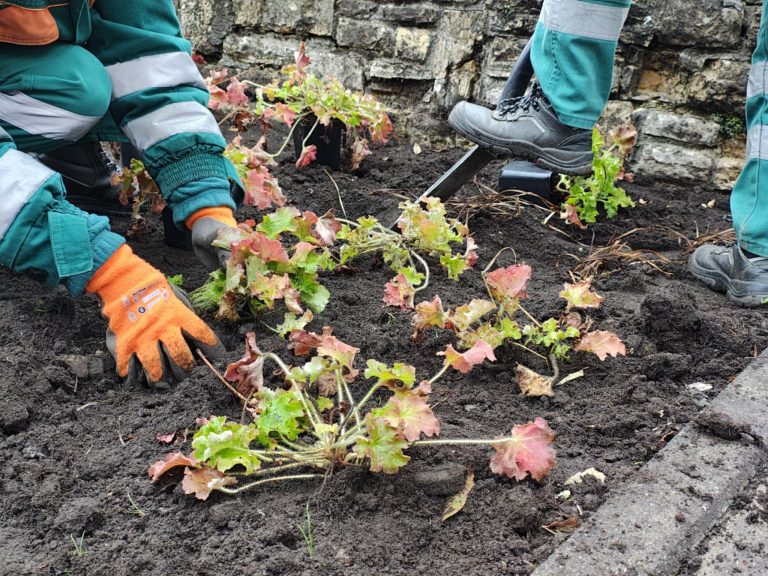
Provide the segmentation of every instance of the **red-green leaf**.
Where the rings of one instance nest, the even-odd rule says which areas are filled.
[[[409,462],[410,458],[402,452],[408,445],[407,441],[400,437],[398,430],[391,427],[383,417],[376,417],[369,413],[365,420],[365,426],[368,433],[367,437],[358,440],[355,446],[355,451],[359,456],[370,460],[370,471],[375,472],[383,472],[387,474],[393,474]]]
[[[543,418],[537,417],[535,421],[513,427],[511,436],[505,442],[493,445],[496,453],[491,460],[491,468],[492,472],[510,477],[521,481],[529,474],[536,480],[540,480],[545,477],[556,464],[555,452],[551,445],[554,440],[555,435]]]
[[[457,370],[465,374],[469,372],[474,366],[480,364],[485,360],[495,361],[496,359],[493,350],[489,344],[482,340],[478,340],[471,349],[463,353],[459,353],[449,344],[444,352],[440,352],[437,354],[445,356],[445,363]]]
[[[442,328],[446,327],[447,317],[440,298],[437,294],[432,301],[427,301],[416,304],[415,311],[412,321],[414,328],[413,338],[418,341],[422,339],[424,331],[429,327]]]
[[[494,270],[486,275],[486,280],[491,291],[494,296],[500,299],[509,298],[527,298],[526,288],[527,284],[531,277],[532,270],[531,267],[525,264],[514,265]]]
[[[591,292],[592,278],[587,278],[574,284],[564,283],[564,288],[558,295],[567,301],[567,310],[574,308],[599,308],[604,298],[593,292]]]
[[[384,303],[389,306],[398,306],[404,310],[414,308],[414,302],[415,290],[403,274],[398,274],[395,278],[386,284],[385,289],[385,293],[383,299]]]
[[[426,436],[438,436],[440,425],[431,408],[422,396],[411,394],[400,394],[390,398],[382,409],[380,414],[392,428],[400,429],[403,437],[410,442],[417,441],[422,433]]]
[[[626,355],[626,348],[617,335],[608,331],[596,331],[585,334],[574,346],[574,350],[595,353],[603,362],[609,356]]]

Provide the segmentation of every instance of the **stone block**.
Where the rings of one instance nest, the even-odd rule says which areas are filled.
[[[726,59],[715,59],[707,62],[701,71],[690,78],[685,95],[685,104],[704,110],[719,111],[730,113],[743,110],[745,103],[745,94],[750,65],[749,61],[745,61]]]
[[[375,51],[379,54],[390,55],[394,52],[395,42],[395,32],[394,28],[382,22],[368,22],[363,26],[358,20],[346,18],[340,18],[337,25],[335,38],[338,45],[344,47],[360,48]]]
[[[689,145],[675,144],[661,141],[645,136],[641,136],[629,163],[628,169],[636,174],[638,181],[644,178],[690,183],[702,183],[710,181],[717,152],[711,149],[695,149]]]
[[[234,20],[234,25],[249,28],[254,28],[258,26],[261,20],[265,0],[232,0],[233,4]]]
[[[328,36],[332,35],[334,8],[333,0],[290,0],[285,2],[265,2],[261,11],[260,24],[263,29],[284,34],[296,32],[300,36],[306,35],[307,33],[320,36]]]
[[[654,36],[659,43],[671,46],[697,46],[709,49],[738,47],[742,42],[741,31],[744,18],[744,6],[741,2],[726,4],[720,0],[700,0],[696,2],[670,2],[666,0],[651,0],[647,2],[654,7],[649,12],[649,16],[654,25]]]
[[[438,19],[441,11],[436,8],[421,4],[413,5],[404,5],[386,4],[379,7],[379,14],[382,19],[405,25],[419,25],[434,24]]]
[[[473,56],[477,45],[482,41],[483,14],[482,10],[445,10],[442,14],[435,33],[435,38],[428,62],[429,67],[437,77],[444,77],[450,67],[454,67],[462,64]]]
[[[411,63],[406,63],[395,60],[381,59],[376,59],[371,64],[368,74],[370,78],[389,80],[397,79],[410,80],[430,80],[436,78],[431,70],[421,66],[416,66]]]
[[[658,454],[631,478],[597,510],[591,518],[543,563],[533,571],[532,576],[582,576],[586,574],[605,576],[656,576],[677,574],[682,560],[703,538],[754,474],[761,459],[759,448],[747,444],[719,439],[688,425]]]
[[[742,167],[744,163],[744,156],[724,156],[716,158],[712,179],[712,183],[716,189],[724,191],[731,191],[741,172]]]
[[[399,27],[396,31],[395,48],[395,56],[409,60],[421,62],[425,61],[428,55],[431,44],[431,35],[429,31],[424,29]]]
[[[299,47],[299,39],[294,36],[286,36],[269,33],[260,34],[230,34],[226,39],[223,46],[223,54],[219,65],[237,68],[246,68],[254,66],[269,66],[279,68],[294,61],[294,53]],[[335,47],[331,41],[319,38],[311,38],[306,41],[306,50],[312,60],[314,54],[322,52],[331,52]]]
[[[194,49],[204,54],[216,52],[220,49],[233,24],[234,18],[230,1],[215,2],[214,0],[180,0],[179,13],[183,36],[191,42]]]
[[[696,146],[715,147],[718,143],[720,127],[716,122],[708,121],[689,116],[685,116],[663,111],[648,109],[639,109],[632,115],[632,119],[642,134],[692,144]]]

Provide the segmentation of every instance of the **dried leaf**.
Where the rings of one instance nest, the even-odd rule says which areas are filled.
[[[574,346],[574,351],[580,351],[591,352],[597,355],[602,362],[609,356],[626,355],[626,348],[617,335],[608,331],[596,331],[585,334]]]
[[[495,361],[496,359],[492,347],[483,340],[478,340],[470,350],[460,354],[449,344],[444,352],[438,352],[438,355],[445,355],[445,363],[462,373],[466,374],[476,365],[480,364],[485,360]]]
[[[559,213],[559,218],[573,225],[582,230],[586,230],[586,226],[584,225],[579,217],[578,211],[576,206],[569,204],[562,204],[563,211]]]
[[[604,298],[593,292],[591,292],[592,278],[588,278],[573,284],[566,283],[563,290],[558,295],[567,301],[567,310],[574,308],[599,308]]]
[[[442,520],[444,521],[461,511],[464,507],[469,493],[473,488],[475,484],[474,478],[474,474],[472,470],[468,470],[468,471],[464,487],[447,501],[442,516]]]
[[[224,375],[225,379],[231,382],[236,382],[238,392],[247,398],[255,391],[263,389],[264,378],[263,377],[263,368],[264,358],[259,348],[256,343],[256,336],[254,332],[250,332],[246,334],[245,343],[246,350],[244,356],[239,360],[228,365]]]
[[[581,484],[584,478],[588,476],[594,478],[602,484],[604,483],[606,478],[605,474],[597,470],[593,466],[583,471],[575,474],[568,478],[564,483],[564,485],[570,485]]]
[[[191,470],[186,468],[184,474],[184,478],[182,482],[182,488],[185,494],[194,494],[197,499],[202,500],[207,500],[211,492],[225,486],[232,485],[237,483],[235,478],[227,476],[217,470],[207,468]]]
[[[557,520],[541,527],[549,531],[568,533],[572,532],[581,526],[581,521],[575,517],[571,517],[563,520]]]
[[[168,444],[172,443],[174,440],[176,436],[176,432],[175,431],[168,434],[163,435],[158,433],[156,436],[156,440],[161,443]]]
[[[164,460],[157,461],[148,468],[148,474],[153,482],[155,482],[164,474],[168,471],[176,467],[182,466],[189,467],[196,467],[199,465],[193,456],[186,456],[179,452],[167,454]]]
[[[523,394],[527,396],[538,397],[544,396],[553,397],[552,387],[553,383],[552,379],[544,376],[532,370],[521,364],[517,364],[515,371],[516,380]]]
[[[517,425],[513,427],[511,435],[507,441],[494,445],[496,453],[491,459],[491,468],[492,472],[522,481],[529,474],[536,480],[540,480],[545,477],[556,464],[555,452],[551,445],[555,437],[554,433],[543,418],[537,417],[534,422],[530,422],[524,425]]]

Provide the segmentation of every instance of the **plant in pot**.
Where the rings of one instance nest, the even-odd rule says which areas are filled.
[[[335,168],[339,167],[341,144],[346,141],[350,151],[350,170],[357,170],[365,157],[371,154],[369,143],[385,143],[392,130],[392,124],[382,104],[372,96],[346,89],[337,79],[323,80],[306,70],[310,62],[302,42],[292,64],[281,69],[279,77],[264,86],[250,81],[239,81],[236,77],[228,78],[226,71],[212,71],[206,81],[211,95],[210,108],[227,112],[225,119],[231,119],[240,130],[244,130],[257,118],[262,126],[262,138],[257,145],[263,151],[266,146],[266,134],[275,120],[289,126],[288,134],[275,153],[269,155],[273,160],[282,154],[290,141],[294,143],[297,167],[304,167],[315,161]],[[252,103],[246,91],[253,88],[254,98]],[[228,82],[226,90],[221,86]]]

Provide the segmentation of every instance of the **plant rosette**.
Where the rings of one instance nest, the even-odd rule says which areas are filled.
[[[523,394],[530,396],[553,396],[553,387],[583,376],[582,370],[560,379],[559,361],[569,361],[572,350],[594,353],[603,361],[609,356],[626,355],[626,348],[618,336],[608,331],[592,330],[593,321],[578,311],[601,306],[603,298],[591,290],[591,278],[571,284],[566,284],[559,295],[567,301],[565,310],[559,318],[549,318],[539,322],[523,305],[523,300],[528,299],[527,286],[532,274],[532,268],[525,264],[517,264],[489,271],[500,254],[497,255],[483,272],[489,299],[475,299],[454,309],[444,309],[440,296],[415,305],[413,340],[422,342],[428,329],[448,329],[456,333],[458,349],[469,350],[462,355],[471,355],[480,342],[486,353],[493,354],[493,350],[504,345],[515,346],[548,363],[552,375],[544,376],[521,364],[516,367],[516,380]],[[444,354],[456,358],[463,356],[450,345]]]
[[[348,90],[337,79],[323,80],[306,70],[310,63],[302,41],[293,64],[282,68],[279,77],[265,86],[228,76],[228,70],[212,71],[206,80],[210,95],[209,108],[226,113],[222,122],[232,118],[238,128],[245,129],[257,118],[262,126],[262,138],[258,145],[258,153],[263,160],[259,167],[269,167],[284,151],[298,126],[308,125],[295,166],[302,168],[314,162],[318,153],[317,144],[308,144],[318,130],[331,129],[334,122],[340,122],[345,126],[350,150],[350,169],[356,171],[365,157],[371,154],[369,143],[385,143],[394,128],[382,104],[372,96]],[[275,120],[289,126],[289,133],[274,154],[266,152],[266,134]],[[269,195],[270,191],[263,192],[258,189],[259,178],[254,178],[247,193],[257,198]],[[251,103],[246,87],[254,90],[255,100]],[[227,88],[221,88],[226,82]]]
[[[460,275],[474,265],[477,259],[475,244],[465,224],[446,217],[445,208],[437,198],[427,200],[426,206],[407,201],[400,205],[403,211],[399,224],[400,234],[385,227],[372,217],[361,217],[355,222],[336,218],[331,210],[323,216],[289,207],[284,207],[263,216],[261,222],[249,221],[239,225],[238,229],[223,229],[214,243],[216,247],[231,250],[225,269],[212,272],[204,285],[191,293],[190,302],[199,312],[215,312],[219,319],[235,321],[245,315],[255,316],[262,311],[274,309],[277,302],[282,300],[290,314],[302,315],[305,306],[313,313],[321,312],[329,301],[330,293],[319,281],[319,273],[332,271],[365,254],[378,253],[396,275],[385,287],[383,300],[387,305],[412,308],[415,295],[429,285],[430,269],[426,258],[435,257],[451,279],[458,280]]]
[[[319,272],[333,270],[336,264],[329,248],[334,242],[341,225],[330,211],[321,217],[310,211],[302,212],[292,207],[283,207],[273,213],[265,215],[258,225],[252,220],[239,224],[237,229],[223,228],[212,245],[231,251],[225,269],[212,272],[203,286],[190,293],[190,301],[195,309],[205,312],[215,311],[219,319],[237,321],[244,312],[254,316],[264,310],[272,310],[281,299],[289,311],[296,314],[304,314],[304,305],[312,312],[321,312],[329,301],[330,293],[319,281]]]
[[[359,350],[337,339],[327,326],[321,334],[295,329],[289,335],[289,346],[296,356],[311,358],[300,366],[289,366],[278,355],[259,350],[254,333],[246,335],[246,352],[243,358],[229,365],[224,375],[217,375],[239,398],[243,406],[243,417],[239,423],[220,416],[208,418],[193,436],[191,455],[170,454],[150,467],[148,473],[154,482],[173,468],[184,467],[183,491],[205,501],[213,491],[235,494],[267,483],[321,478],[336,469],[363,466],[374,472],[394,474],[409,462],[408,449],[417,446],[486,446],[494,450],[489,464],[492,472],[518,480],[528,477],[541,481],[555,465],[554,434],[543,418],[513,428],[509,435],[492,439],[439,439],[440,424],[429,402],[433,386],[451,368],[465,373],[485,359],[496,360],[481,343],[458,358],[446,354],[442,369],[430,379],[417,382],[415,367],[401,363],[388,365],[370,358],[362,375],[366,384],[360,382],[360,371],[355,368],[355,358]],[[267,362],[275,364],[281,381],[274,388],[267,385],[264,369]],[[358,398],[352,394],[353,389],[365,391]]]
[[[599,129],[595,126],[592,135],[593,168],[591,176],[585,177],[579,176],[573,177],[561,175],[556,189],[567,197],[562,206],[560,218],[582,229],[586,228],[585,224],[595,223],[602,212],[608,220],[614,217],[620,208],[635,207],[634,203],[624,190],[615,184],[622,180],[632,182],[633,174],[624,172],[624,161],[634,146],[637,135],[635,128],[630,126],[623,126],[612,130],[609,134],[611,144],[607,147]]]
[[[342,244],[338,251],[341,265],[364,254],[379,253],[396,275],[385,287],[384,304],[391,306],[397,306],[404,310],[413,308],[415,295],[429,286],[430,268],[424,257],[436,258],[451,280],[458,281],[461,274],[474,266],[477,260],[476,245],[466,225],[453,218],[447,218],[445,207],[438,198],[427,198],[423,203],[406,201],[400,204],[401,214],[397,224],[399,233],[380,224],[375,218],[368,216],[360,218],[354,222],[343,220],[338,236]]]

